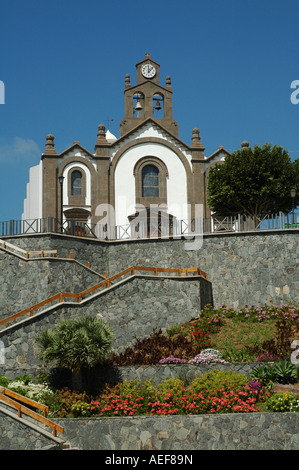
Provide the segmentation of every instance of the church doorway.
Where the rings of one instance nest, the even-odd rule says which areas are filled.
[[[128,217],[131,227],[131,233],[136,235],[136,237],[145,238],[161,238],[161,237],[173,235],[173,229],[174,225],[175,217],[164,210],[156,207],[145,208]]]
[[[64,232],[70,235],[81,236],[85,236],[87,232],[86,227],[89,218],[91,214],[88,210],[80,208],[69,209],[64,211],[65,220],[64,227]]]

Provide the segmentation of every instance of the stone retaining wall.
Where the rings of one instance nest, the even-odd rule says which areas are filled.
[[[200,450],[298,450],[299,442],[299,413],[264,413],[207,415],[126,417],[78,419],[54,419],[58,424],[64,427],[64,433],[60,438],[55,438],[48,433],[33,425],[24,424],[21,419],[0,410],[0,450],[60,450],[67,443],[73,448],[80,450],[90,450],[113,451],[114,455],[118,456],[117,451],[144,451],[148,450],[167,451],[191,451],[187,454],[192,456],[192,451]],[[133,454],[141,459],[146,458],[146,454],[141,453]]]
[[[159,277],[136,276],[121,283],[115,285],[101,295],[97,295],[85,302],[78,304],[59,304],[43,313],[28,317],[19,323],[11,326],[0,332],[0,340],[4,348],[4,363],[0,365],[0,374],[8,376],[30,374],[31,370],[35,371],[42,365],[38,358],[40,351],[36,342],[36,338],[39,332],[46,329],[55,327],[62,318],[77,318],[83,315],[98,316],[111,326],[114,334],[113,349],[116,353],[135,343],[136,338],[142,338],[151,335],[154,329],[165,331],[177,323],[188,321],[197,316],[202,306],[201,302],[203,297],[207,301],[211,295],[211,284],[204,279],[196,276],[186,278],[158,276]]]
[[[187,240],[143,240],[123,242],[108,242],[56,235],[42,235],[6,238],[24,249],[57,249],[60,257],[67,257],[69,250],[81,263],[91,262],[91,266],[98,274],[107,271],[110,276],[132,265],[139,265],[182,268],[196,266],[206,272],[213,287],[214,306],[224,304],[237,308],[245,304],[261,305],[272,301],[276,304],[299,301],[299,257],[298,230],[204,235],[202,246]],[[191,449],[238,450],[254,449],[297,450],[299,445],[298,423],[299,413],[253,413],[248,414],[123,418],[57,420],[66,430],[65,437],[81,449],[113,450],[128,449],[148,449],[187,450]],[[172,302],[162,308],[153,308],[149,301],[146,311],[140,304],[141,297],[133,282],[131,294],[122,286],[118,295],[111,291],[103,310],[105,317],[117,321],[116,336],[122,341],[130,342],[134,336],[143,337],[157,323],[168,327],[194,316],[200,303],[193,304],[199,290],[191,279],[185,292],[180,288],[172,288],[173,282],[167,280],[164,285],[171,294]],[[64,306],[41,317],[27,320],[20,327],[14,327],[0,335],[0,340],[5,344],[5,364],[0,366],[0,374],[13,377],[28,373],[37,368],[37,353],[34,337],[40,329],[56,324],[62,317],[78,315],[78,308]],[[0,306],[2,311],[23,305],[29,294],[28,287],[41,290],[43,283],[57,288],[62,269],[58,264],[40,265],[29,269],[1,252]],[[71,279],[70,287],[73,291],[77,274],[68,274],[60,278],[64,288]],[[13,435],[4,435],[3,443],[12,446]],[[15,287],[13,303],[9,303],[8,296]],[[145,300],[155,289],[152,281]],[[90,309],[96,314],[99,310],[99,305]],[[5,434],[10,427],[5,418]],[[171,368],[164,367],[164,372],[171,374]],[[86,281],[78,280],[80,286]],[[162,288],[160,293],[162,297],[165,293]],[[86,279],[87,285],[93,279]],[[133,300],[130,305],[126,301]]]
[[[65,430],[64,438],[71,442],[72,446],[87,450],[109,450],[113,451],[122,450],[179,450],[183,451],[196,450],[298,450],[299,444],[299,413],[257,413],[246,414],[190,415],[184,416],[142,417],[75,419],[62,419],[56,420]]]
[[[52,419],[64,428],[63,441],[70,443],[71,447],[83,450],[92,450],[113,451],[117,457],[117,451],[126,450],[138,451],[147,450],[170,451],[217,450],[298,450],[299,442],[299,413],[255,413],[234,414],[171,416],[156,416],[101,418]],[[222,370],[229,370],[249,376],[252,369],[257,363],[247,364],[212,364],[190,365],[186,364],[176,365],[121,367],[116,371],[110,368],[106,370],[101,369],[101,380],[113,383],[120,381],[133,379],[142,380],[152,379],[155,384],[161,383],[163,379],[178,377],[191,380],[195,377],[215,368]],[[56,449],[61,448],[61,439],[55,439],[32,426],[28,427],[16,415],[10,416],[0,411],[0,432],[1,436],[0,449],[21,450]],[[142,458],[142,454],[136,454]]]
[[[75,237],[57,234],[33,234],[10,237],[2,237],[2,239],[25,250],[57,250],[57,257],[67,259],[70,252],[73,259],[80,261],[85,266],[87,262],[91,263],[91,267],[100,274],[105,272],[107,269],[107,243],[96,239]]]
[[[72,251],[73,257],[85,263],[89,260],[92,268],[101,273],[107,271],[108,275],[112,275],[132,265],[139,265],[180,268],[196,266],[206,272],[213,286],[215,306],[226,305],[237,308],[245,304],[252,304],[261,305],[272,301],[276,304],[285,303],[289,301],[299,302],[299,245],[298,240],[299,230],[272,230],[259,232],[211,234],[203,235],[202,240],[168,240],[160,239],[152,240],[104,241],[71,237],[55,234],[12,237],[7,240],[24,248],[39,249],[58,249],[58,256],[67,256],[68,251]]]
[[[80,292],[89,287],[101,281],[102,277],[72,260],[66,259],[37,259],[30,261],[26,261],[7,253],[0,251],[0,320],[29,307],[51,296],[60,292]]]
[[[217,307],[223,304],[236,308],[241,307],[245,304],[262,305],[271,301],[275,304],[287,303],[289,301],[299,302],[299,230],[292,231],[275,231],[244,233],[232,233],[203,235],[202,246],[195,241],[177,240],[135,241],[124,243],[110,243],[108,251],[109,257],[109,269],[111,273],[118,271],[119,267],[134,264],[145,264],[154,266],[177,267],[197,266],[208,274],[208,279],[212,282],[214,303]]]
[[[255,363],[237,363],[191,364],[185,363],[183,364],[142,365],[114,367],[107,367],[99,368],[97,375],[100,377],[103,382],[114,384],[124,381],[136,380],[141,381],[152,380],[154,384],[159,384],[164,380],[174,378],[179,378],[189,383],[195,378],[215,369],[226,371],[232,370],[235,373],[243,374],[250,378],[251,370],[259,364]]]
[[[17,410],[11,412],[0,406],[0,433],[1,437],[0,442],[0,450],[59,450],[64,441],[58,438],[56,438],[48,432],[44,431],[39,427],[17,416]]]

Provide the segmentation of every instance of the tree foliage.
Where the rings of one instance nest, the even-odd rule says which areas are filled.
[[[263,217],[269,214],[275,214],[280,211],[287,212],[292,211],[292,200],[290,193],[291,188],[296,188],[296,206],[299,201],[299,161],[292,162],[287,151],[278,146],[266,143],[261,147],[255,145],[254,149],[245,147],[225,157],[224,162],[218,163],[209,170],[208,183],[208,203],[211,210],[222,216],[227,216],[241,214],[251,217]]]
[[[44,349],[39,357],[47,363],[52,362],[56,362],[59,367],[70,369],[72,371],[78,371],[84,368],[89,368],[102,363],[110,352],[113,334],[109,326],[105,324],[102,320],[90,317],[85,317],[79,320],[62,320],[55,328],[46,330],[41,333],[37,340],[40,345]]]

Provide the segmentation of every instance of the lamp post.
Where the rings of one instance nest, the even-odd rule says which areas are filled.
[[[61,190],[60,191],[60,224],[61,222],[60,231],[62,234],[63,230],[63,185],[64,177],[62,175],[58,177],[58,178],[60,185]]]
[[[292,189],[291,188],[290,193],[292,200],[292,224],[296,223],[295,222],[295,201],[296,193],[296,189]]]

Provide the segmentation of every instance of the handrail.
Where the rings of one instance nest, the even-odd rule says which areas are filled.
[[[43,257],[44,259],[45,254],[52,254],[55,258],[57,254],[57,250],[39,250],[35,251],[29,250],[25,250],[19,247],[1,239],[0,238],[0,243],[4,249],[11,248],[11,249],[19,252],[24,254],[27,259],[29,259],[31,254],[32,255],[40,255],[42,259]]]
[[[83,297],[104,286],[108,289],[113,281],[129,273],[133,276],[136,271],[144,271],[153,272],[156,277],[159,272],[164,273],[176,273],[180,276],[183,274],[188,277],[188,273],[194,273],[206,279],[208,278],[206,273],[198,268],[194,267],[190,268],[163,268],[155,267],[133,266],[122,271],[79,293],[60,292],[34,305],[23,310],[4,319],[0,320],[0,326],[16,319],[28,313],[33,316],[35,310],[54,301],[59,299],[59,303],[62,303],[64,298],[76,298],[78,303],[80,303]]]
[[[44,305],[48,304],[57,299],[60,299],[61,295],[61,293],[59,293],[32,306],[21,311],[6,318],[7,319],[0,320],[0,326],[6,323],[14,320],[30,312],[30,316],[33,316],[35,310],[39,308]]]
[[[14,408],[18,410],[18,417],[22,417],[22,413],[23,413],[36,420],[52,428],[54,437],[57,437],[57,432],[64,433],[64,428],[50,420],[46,417],[49,410],[47,406],[26,397],[4,387],[0,386],[0,400]],[[35,408],[39,409],[43,411],[43,416],[37,413],[18,402],[22,402]]]
[[[44,418],[45,417],[46,417],[49,410],[48,406],[45,405],[35,401],[7,388],[0,386],[0,393],[2,393],[2,394],[23,402],[29,405],[39,409],[43,411]]]

